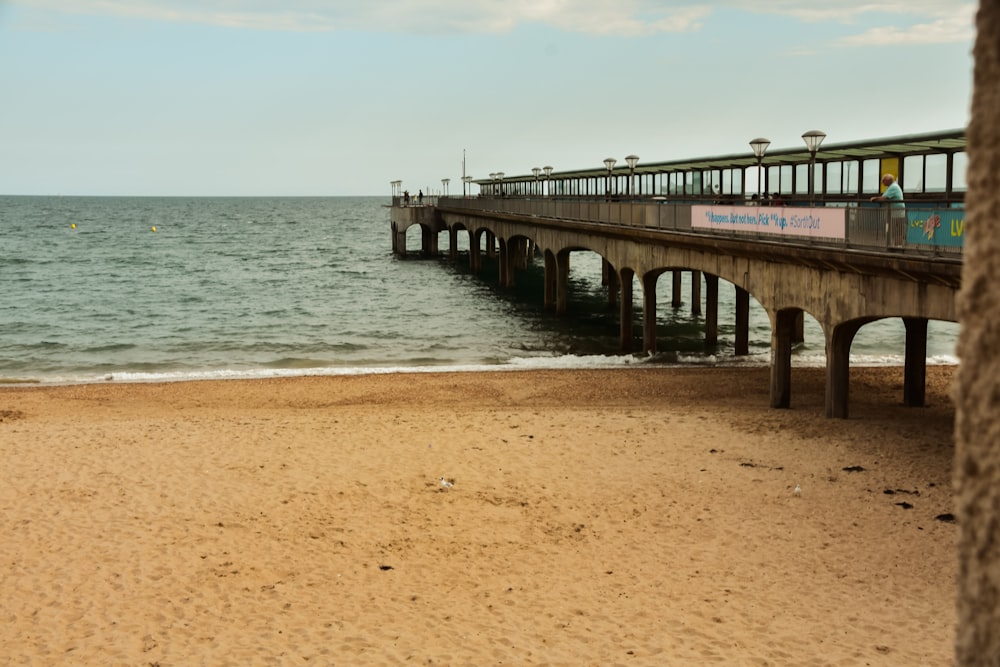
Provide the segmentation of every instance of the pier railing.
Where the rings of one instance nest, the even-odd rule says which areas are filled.
[[[678,202],[659,200],[613,200],[572,197],[506,197],[441,197],[436,205],[443,210],[497,213],[616,226],[718,235],[729,237],[875,251],[887,251],[912,255],[962,259],[964,233],[964,210],[929,201],[907,204],[905,210],[860,202],[832,207],[743,205]],[[767,218],[781,221],[781,229],[748,225],[738,229],[706,228],[693,224],[692,213],[703,214],[717,209],[726,218]],[[784,224],[785,216],[794,215],[798,218],[819,218],[833,209],[843,210],[843,230],[825,234],[823,229],[805,233]]]

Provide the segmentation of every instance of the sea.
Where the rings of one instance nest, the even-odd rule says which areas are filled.
[[[0,384],[70,384],[406,372],[608,367],[765,366],[770,363],[770,327],[766,313],[751,299],[750,355],[734,357],[734,288],[720,281],[718,344],[705,345],[703,315],[691,312],[689,274],[683,274],[684,304],[671,306],[670,272],[659,280],[656,355],[621,352],[618,337],[618,307],[608,303],[598,254],[576,251],[571,259],[569,313],[558,317],[543,305],[543,264],[540,258],[516,276],[515,288],[499,288],[497,265],[486,258],[478,275],[468,269],[468,235],[460,234],[457,260],[449,260],[447,233],[440,238],[441,256],[421,257],[419,230],[411,229],[406,258],[392,255],[388,197],[248,198],[0,196]],[[865,325],[852,346],[852,365],[903,365],[904,329],[898,318]],[[929,324],[928,363],[954,365],[958,324],[934,321]],[[807,315],[804,342],[794,347],[792,365],[823,366],[826,361],[821,327]]]

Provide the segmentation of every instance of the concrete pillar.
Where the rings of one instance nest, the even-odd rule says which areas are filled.
[[[973,51],[974,62],[971,119],[967,132],[968,154],[965,243],[959,318],[962,325],[958,346],[959,366],[956,383],[956,456],[955,467],[959,557],[956,652],[956,667],[1000,665],[1000,445],[1000,329],[996,325],[996,315],[1000,310],[1000,219],[995,212],[1000,211],[1000,91],[1000,1],[981,0],[976,18],[977,35]]]
[[[469,232],[470,242],[469,240],[470,247],[469,256],[470,270],[474,273],[479,273],[482,269],[482,262],[480,241],[481,233],[471,230]]]
[[[702,282],[702,273],[699,271],[691,271],[691,314],[696,316],[702,314],[701,292]]]
[[[396,222],[391,222],[391,236],[392,250],[393,254],[398,255],[405,254],[405,236],[402,240],[403,252],[400,252],[400,242],[398,230],[398,226]]]
[[[438,235],[429,227],[424,225],[420,225],[421,235],[421,251],[423,255],[428,256],[438,254]]]
[[[643,302],[643,353],[652,354],[656,352],[656,286],[658,275],[653,273],[648,273],[642,276]]]
[[[792,340],[793,345],[795,344],[804,342],[804,311],[799,310],[793,325]]]
[[[457,259],[458,253],[458,228],[454,226],[448,229],[449,235],[449,259],[453,261]]]
[[[505,238],[499,240],[498,280],[500,287],[513,287],[513,262],[510,244]]]
[[[568,289],[570,266],[570,251],[566,250],[559,253],[556,258],[557,272],[556,295],[556,315],[565,315],[568,309]]]
[[[679,270],[672,270],[672,293],[671,306],[674,308],[679,308],[682,304],[682,288],[681,284],[682,278],[682,272]]]
[[[853,320],[836,326],[830,331],[825,333],[827,339],[826,344],[827,351],[825,400],[827,417],[846,419],[848,415],[850,364],[850,350],[854,337],[860,328],[868,320]]]
[[[772,408],[790,408],[791,378],[791,339],[794,311],[780,311],[772,315],[772,329],[771,350],[772,356],[770,386],[770,404]]]
[[[706,303],[705,342],[709,345],[715,345],[718,341],[718,293],[719,279],[717,275],[705,274],[706,290]]]
[[[737,356],[749,355],[749,292],[737,286],[735,289],[735,347],[734,354]]]
[[[496,255],[496,238],[493,232],[487,230],[484,233],[486,247],[485,249],[487,258],[494,259]]]
[[[905,405],[912,407],[923,407],[925,403],[926,381],[926,361],[928,320],[924,318],[903,317],[906,334],[903,399]]]
[[[620,315],[620,346],[622,351],[627,352],[632,352],[633,336],[633,294],[634,272],[630,269],[623,269],[620,280],[621,286]]]
[[[607,274],[607,294],[609,306],[614,307],[617,303],[620,286],[620,281],[618,272],[609,263],[608,266],[609,270]]]
[[[543,305],[545,309],[550,310],[555,308],[557,288],[557,269],[555,256],[549,251],[545,251],[544,257],[543,300]]]

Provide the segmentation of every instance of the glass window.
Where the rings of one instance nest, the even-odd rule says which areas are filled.
[[[859,172],[859,163],[856,161],[845,161],[843,164],[843,176],[842,180],[843,186],[843,193],[854,195],[859,192],[858,182]]]
[[[826,192],[829,194],[842,194],[842,163],[838,162],[831,162],[826,164]]]
[[[877,159],[868,159],[863,162],[863,193],[877,194],[880,190],[881,175],[880,170],[880,161]]]
[[[946,192],[947,187],[947,155],[943,154],[927,155],[924,162],[925,174],[924,192]]]
[[[800,195],[809,193],[809,181],[808,177],[809,173],[809,164],[800,164],[795,166],[795,193]]]
[[[901,183],[899,184],[905,192],[924,192],[925,188],[923,168],[924,166],[924,156],[908,156],[904,158]]]
[[[780,187],[771,187],[772,192],[778,192],[787,195],[792,193],[793,179],[792,173],[793,169],[792,165],[783,165],[781,168],[781,172]]]
[[[968,165],[967,153],[963,152],[958,152],[953,155],[952,178],[952,192],[964,192],[967,188],[966,174]]]

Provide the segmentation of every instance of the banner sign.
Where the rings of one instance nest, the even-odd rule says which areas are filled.
[[[731,231],[746,231],[792,237],[818,237],[840,239],[845,239],[846,219],[846,209],[839,207],[813,207],[692,205],[692,228]]]
[[[940,246],[964,247],[964,233],[965,213],[964,209],[940,209],[938,210],[907,210],[907,235],[906,240],[908,244],[916,244]]]

